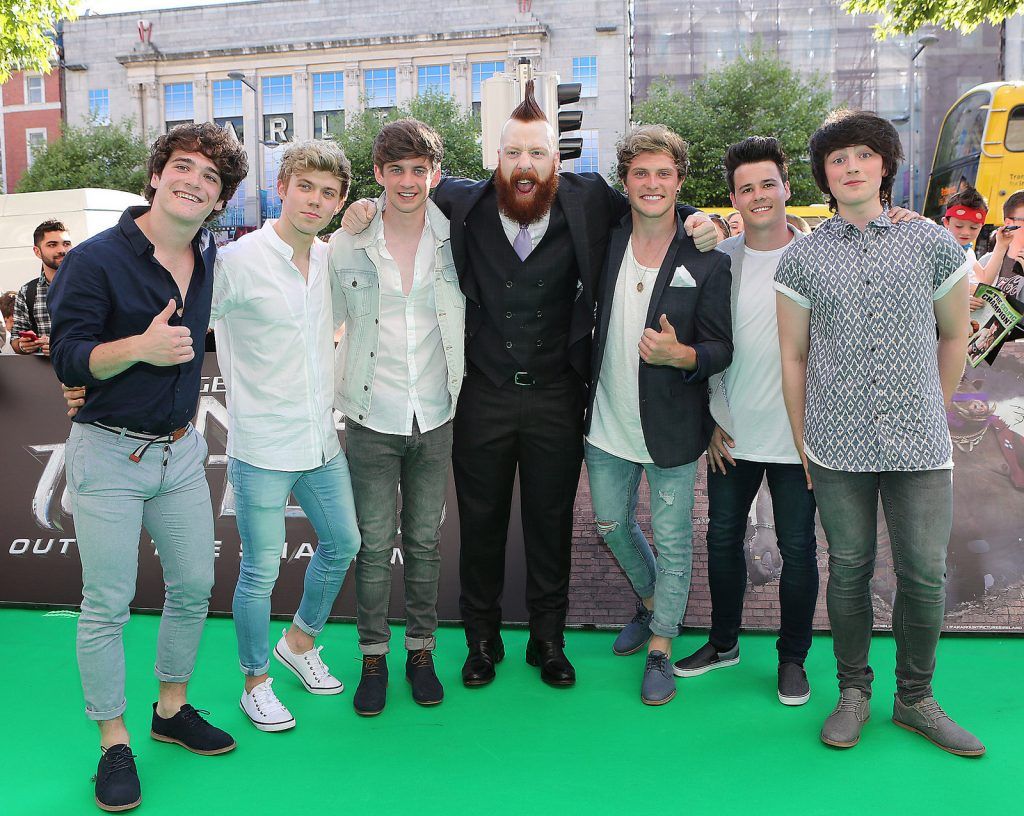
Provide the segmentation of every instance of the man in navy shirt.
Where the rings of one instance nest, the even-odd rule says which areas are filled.
[[[150,181],[144,193],[152,206],[128,208],[118,224],[69,251],[49,293],[52,363],[61,381],[89,387],[89,399],[76,414],[66,449],[66,472],[83,572],[83,598],[76,642],[87,716],[99,723],[102,754],[96,778],[96,803],[105,810],[128,810],[141,802],[140,786],[125,724],[125,668],[122,632],[135,591],[141,526],[145,526],[160,556],[166,589],[155,670],[161,686],[153,714],[151,736],[201,754],[220,754],[235,748],[232,737],[206,722],[186,700],[186,687],[194,665],[214,577],[213,516],[205,470],[206,444],[191,426],[199,395],[203,350],[202,340],[210,320],[215,244],[203,224],[224,206],[248,171],[244,150],[228,132],[209,123],[180,125],[154,143],[149,160]]]

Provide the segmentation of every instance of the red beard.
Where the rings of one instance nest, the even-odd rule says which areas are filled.
[[[558,172],[553,172],[547,180],[541,181],[533,169],[523,172],[514,170],[511,179],[505,176],[499,163],[493,180],[496,190],[499,210],[510,219],[520,224],[530,224],[539,220],[549,211],[557,193],[559,177]],[[516,191],[515,183],[523,178],[535,182],[532,194],[524,195]]]

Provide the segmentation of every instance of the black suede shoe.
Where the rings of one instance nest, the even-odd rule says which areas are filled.
[[[127,744],[118,744],[103,750],[95,778],[95,802],[103,811],[114,812],[126,811],[137,807],[141,801],[141,790],[133,753]]]
[[[380,655],[364,655],[362,659],[362,668],[361,677],[353,699],[353,705],[357,714],[368,717],[377,715],[383,710],[386,704],[388,677],[388,670],[385,653]]]
[[[526,652],[526,662],[532,666],[539,666],[541,670],[541,678],[545,683],[557,687],[568,687],[574,685],[576,680],[574,668],[563,652],[564,642],[560,641],[547,641],[535,640],[532,636],[528,642]]]
[[[463,684],[468,687],[483,686],[493,681],[495,677],[495,665],[504,658],[504,647],[500,635],[491,640],[481,640],[468,642],[468,656],[462,668],[462,676]]]
[[[406,667],[406,677],[412,688],[412,695],[415,702],[421,705],[428,706],[439,704],[443,700],[444,694],[443,686],[437,677],[433,663],[431,651],[423,649],[408,652]]]
[[[212,725],[201,716],[210,712],[196,709],[191,705],[186,703],[172,718],[164,719],[155,712],[158,704],[154,703],[151,731],[151,737],[158,741],[177,744],[196,754],[205,755],[216,755],[226,753],[234,749],[236,744],[232,737],[224,731]]]

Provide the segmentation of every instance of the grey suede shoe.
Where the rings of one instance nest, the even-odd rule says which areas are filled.
[[[912,705],[906,705],[896,696],[892,720],[898,726],[921,735],[940,748],[958,756],[976,757],[985,754],[986,747],[972,734],[958,725],[948,716],[934,699],[930,696],[920,700]]]
[[[638,651],[646,645],[652,635],[649,628],[653,615],[653,611],[647,609],[639,599],[636,604],[636,611],[630,622],[621,630],[613,644],[613,653],[619,656],[631,655]]]
[[[642,684],[641,696],[643,704],[652,705],[662,705],[669,702],[676,694],[675,679],[667,655],[661,651],[655,650],[648,653]]]
[[[851,748],[859,742],[862,726],[870,719],[870,706],[868,694],[860,688],[841,688],[841,696],[834,710],[824,722],[820,735],[821,740],[828,745],[839,748]]]

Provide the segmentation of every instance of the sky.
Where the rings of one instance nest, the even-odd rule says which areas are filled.
[[[225,2],[225,0],[79,0],[79,13],[83,14],[87,9],[99,14],[105,14],[192,6],[207,5],[219,2]]]

